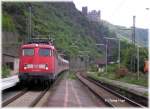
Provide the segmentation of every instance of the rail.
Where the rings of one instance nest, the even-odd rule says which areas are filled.
[[[79,73],[77,73],[77,75],[78,79],[82,82],[94,93],[101,99],[110,107],[145,107],[129,99],[128,98],[123,96],[123,95],[118,94],[117,92],[113,91],[112,90],[105,87],[99,84],[98,82],[91,80],[84,75],[82,75]]]
[[[2,103],[2,107],[35,107],[41,100],[45,96],[48,91],[49,93],[49,89],[50,91],[52,87],[59,81],[60,81],[60,80],[62,76],[61,77],[62,73],[56,80],[53,84],[49,85],[51,84],[45,84],[43,87],[43,85],[40,87],[35,87],[31,86],[27,88],[26,88],[14,95],[15,96],[10,97],[4,101]]]
[[[125,89],[117,86],[113,84],[110,84],[106,82],[99,80],[96,79],[90,76],[88,76],[88,78],[94,80],[92,81],[96,81],[100,84],[106,87],[107,88],[112,89],[110,90],[114,90],[118,93],[125,96],[130,99],[142,105],[147,107],[148,105],[148,98],[135,93]]]

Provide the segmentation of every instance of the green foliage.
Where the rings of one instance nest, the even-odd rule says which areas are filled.
[[[116,71],[118,68],[118,64],[111,64],[113,65],[108,65],[107,70],[109,72],[116,72]]]
[[[137,79],[137,75],[132,73],[129,73],[128,75],[124,77],[119,79],[119,81],[126,82],[133,84],[140,85],[147,87],[148,87],[148,77],[147,76],[149,75],[145,75],[141,73],[140,76],[139,80]]]
[[[76,79],[76,77],[75,72],[68,72],[68,79]]]
[[[5,78],[9,76],[10,74],[10,68],[9,67],[5,65],[6,66],[2,66],[2,78]]]
[[[143,71],[144,69],[144,64],[145,60],[148,60],[148,52],[147,48],[139,48],[139,56],[140,54],[139,59],[140,66],[139,67],[140,71]]]
[[[2,26],[3,30],[12,32],[15,31],[15,26],[13,22],[13,20],[11,16],[4,12],[2,17],[2,21],[3,25],[2,23],[3,27]]]
[[[115,72],[109,72],[105,73],[107,72],[104,73],[100,72],[102,73],[98,72],[89,72],[88,75],[94,78],[99,80],[100,78],[101,80],[101,76],[102,77],[110,79],[124,82],[132,84],[140,85],[143,86],[148,87],[148,75],[142,74],[141,72],[140,77],[141,78],[137,79],[137,74],[131,73],[129,73],[125,76],[120,78],[116,78]]]
[[[27,39],[28,33],[29,6],[33,7],[32,8],[32,34],[35,34],[31,37],[37,37],[36,35],[50,35],[55,40],[54,45],[55,43],[56,48],[64,52],[68,57],[74,55],[80,55],[79,51],[89,51],[88,55],[89,55],[96,58],[100,56],[99,52],[95,49],[97,49],[95,44],[98,38],[99,39],[101,38],[98,36],[107,36],[108,32],[108,28],[96,23],[89,22],[87,18],[82,15],[77,9],[76,11],[75,5],[71,2],[62,2],[56,3],[44,2],[38,3],[40,2],[32,2],[28,3],[22,2],[4,2],[2,5],[3,12],[3,16],[5,16],[4,12],[5,13],[7,13],[12,19],[16,28],[16,29],[22,37],[20,37],[20,41],[23,40]],[[7,21],[3,21],[3,27],[7,23],[9,22]],[[70,47],[74,44],[78,47],[76,48]],[[44,36],[42,37],[46,37],[48,36]]]
[[[134,53],[135,55],[136,65],[135,66],[137,69],[137,46],[135,49],[134,46],[126,42],[122,41],[121,44],[122,48],[121,46],[121,64],[125,65],[130,71],[131,69],[131,61],[133,58]],[[139,66],[140,64],[139,68],[141,72],[142,71],[143,73],[144,65],[144,61],[147,60],[148,60],[148,50],[149,49],[145,48],[140,47],[139,50],[139,64],[140,62]]]
[[[98,70],[96,66],[97,65],[92,64],[94,65],[90,65],[90,67],[89,71],[92,72],[96,72]]]

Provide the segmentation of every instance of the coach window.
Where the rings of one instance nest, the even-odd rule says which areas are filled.
[[[33,56],[34,54],[34,49],[32,48],[24,48],[22,54],[24,56]]]
[[[52,56],[52,53],[50,49],[48,48],[40,48],[39,51],[39,55],[42,56]]]

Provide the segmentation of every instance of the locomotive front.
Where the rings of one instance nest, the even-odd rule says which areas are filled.
[[[52,46],[44,44],[26,44],[21,47],[20,61],[19,64],[19,76],[20,82],[25,82],[33,80],[50,80],[54,79],[55,63],[55,57],[53,56],[53,52],[54,48]]]

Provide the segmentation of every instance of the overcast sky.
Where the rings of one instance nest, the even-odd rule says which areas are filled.
[[[132,22],[133,15],[137,16],[136,17],[136,26],[139,27],[146,28],[150,28],[150,9],[148,10],[146,10],[146,8],[150,8],[150,0],[73,0],[78,10],[82,10],[82,6],[88,6],[88,11],[95,10],[101,10],[101,17],[102,19],[107,21],[113,24],[125,26],[129,27],[132,26],[133,23]]]

